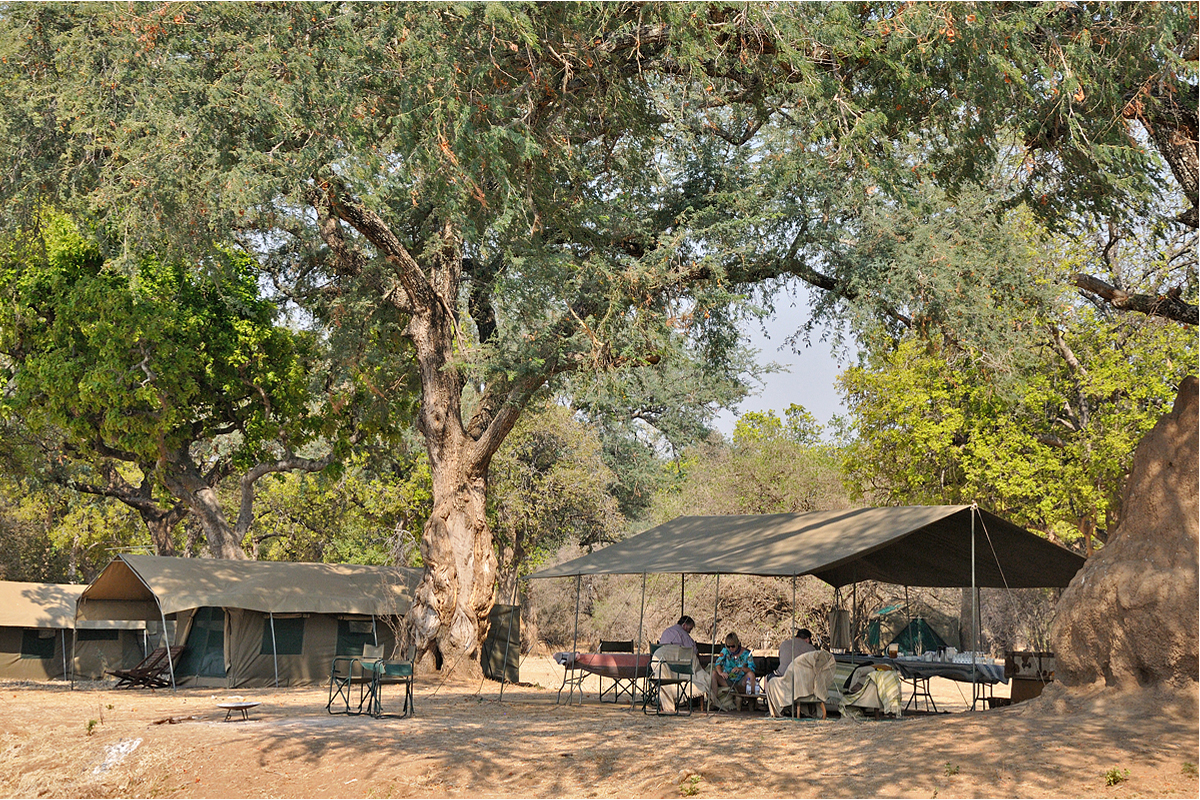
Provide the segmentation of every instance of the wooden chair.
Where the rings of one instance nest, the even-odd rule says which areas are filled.
[[[137,687],[154,688],[164,688],[171,685],[172,668],[179,663],[179,658],[186,648],[178,645],[169,648],[163,647],[156,648],[140,662],[132,668],[105,671],[111,675],[117,677],[118,681],[114,688],[133,688]]]

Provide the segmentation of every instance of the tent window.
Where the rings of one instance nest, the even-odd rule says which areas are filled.
[[[336,656],[362,656],[364,644],[375,644],[375,635],[372,620],[347,620],[343,619],[338,621]]]
[[[274,652],[280,655],[301,655],[303,651],[304,624],[306,620],[302,617],[274,618],[274,626],[275,648],[272,647],[272,622],[269,616],[263,618],[263,629],[262,642],[260,650],[260,655],[270,655]]]
[[[119,641],[119,629],[80,629],[76,631],[77,642],[96,641]]]
[[[21,658],[44,659],[53,659],[55,650],[55,632],[51,630],[27,630],[23,631],[21,654]]]
[[[226,678],[224,648],[225,613],[223,608],[211,607],[201,607],[195,613],[183,656],[176,674],[187,676]]]

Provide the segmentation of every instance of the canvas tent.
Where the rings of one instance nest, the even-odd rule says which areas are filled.
[[[137,621],[101,621],[81,624],[78,630],[74,629],[75,604],[85,587],[81,585],[0,581],[0,677],[27,680],[47,680],[68,678],[97,679],[103,677],[104,671],[141,657],[145,624]]]
[[[187,648],[175,670],[177,685],[223,687],[300,686],[328,682],[331,662],[336,655],[361,655],[364,644],[383,644],[389,653],[394,643],[393,626],[406,611],[421,574],[419,570],[376,566],[222,560],[123,555],[115,560],[83,591],[78,603],[78,618],[85,621],[122,619],[161,620],[171,644],[183,644]]]
[[[990,513],[968,505],[864,508],[796,514],[712,516],[683,516],[595,552],[533,573],[530,578],[615,574],[739,574],[765,576],[814,575],[837,588],[865,579],[907,586],[948,587],[1065,587],[1083,563],[1083,558]]]

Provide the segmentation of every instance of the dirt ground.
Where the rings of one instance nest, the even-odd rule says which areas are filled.
[[[790,721],[748,712],[661,719],[589,699],[580,707],[554,704],[562,670],[547,658],[522,663],[523,686],[507,686],[501,703],[498,684],[440,686],[434,676],[418,676],[414,719],[379,719],[327,715],[325,689],[245,690],[240,692],[113,690],[96,683],[70,690],[63,684],[0,683],[0,795],[22,797],[313,798],[464,797],[1198,797],[1198,699],[1194,683],[1184,691],[1116,695],[1101,690],[1068,695],[1054,687],[1037,700],[984,712],[969,712],[970,687],[934,679],[932,689],[938,707],[953,712],[891,720]],[[216,703],[234,697],[261,701],[248,720],[226,722]],[[397,712],[398,693],[384,699]]]

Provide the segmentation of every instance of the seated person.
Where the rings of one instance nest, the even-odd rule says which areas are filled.
[[[795,637],[782,641],[779,646],[779,664],[773,674],[774,677],[781,677],[795,658],[805,652],[811,652],[817,649],[812,643],[812,634],[807,628],[795,629]]]
[[[725,646],[714,663],[713,676],[718,687],[728,686],[732,688],[736,687],[745,694],[754,694],[756,688],[754,671],[755,667],[753,657],[750,651],[742,647],[738,636],[734,633],[729,633],[725,639]]]
[[[694,620],[690,616],[682,615],[676,624],[666,629],[659,638],[659,645],[676,645],[696,651],[696,644],[690,635],[695,626]]]

